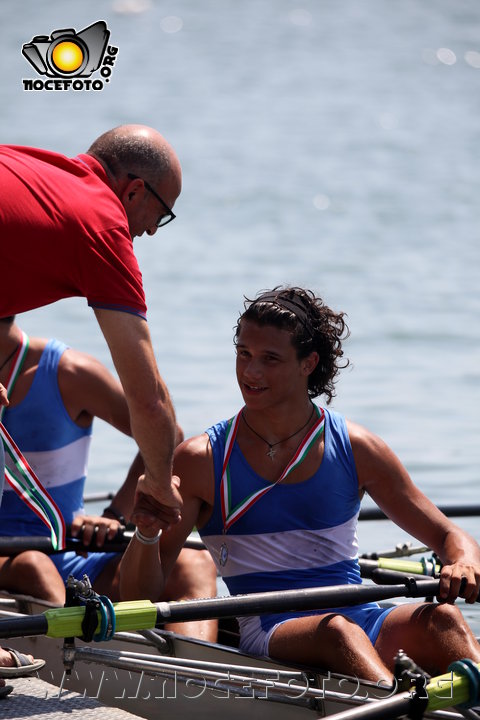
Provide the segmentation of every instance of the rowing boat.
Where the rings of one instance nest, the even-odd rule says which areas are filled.
[[[364,697],[387,696],[388,692],[377,687],[372,683],[360,683],[352,679],[312,671],[246,655],[227,642],[235,643],[236,635],[223,628],[220,639],[224,642],[211,643],[193,639],[160,629],[116,633],[111,641],[88,644],[76,639],[74,648],[68,646],[64,649],[62,639],[39,636],[10,639],[9,645],[47,660],[46,666],[39,674],[40,678],[59,688],[59,692],[70,690],[96,699],[106,705],[120,708],[142,717],[158,720],[159,715],[173,719],[185,717],[186,713],[194,712],[196,720],[210,720],[219,713],[233,720],[247,717],[264,720],[267,707],[278,720],[305,717],[321,717],[362,702]],[[1,594],[0,599],[0,617],[7,618],[19,613],[35,615],[53,607],[50,603],[25,596]],[[63,664],[64,655],[71,667],[69,675]]]
[[[117,632],[109,642],[85,643],[79,640],[63,642],[62,638],[48,637],[43,633],[11,639],[9,645],[47,660],[46,667],[39,672],[40,678],[57,687],[60,695],[73,691],[95,699],[108,706],[117,707],[141,717],[157,720],[160,714],[174,720],[184,718],[186,713],[194,712],[196,720],[210,720],[217,716],[228,716],[230,720],[249,718],[265,720],[266,715],[279,720],[298,720],[323,717],[360,706],[364,707],[387,700],[392,694],[391,689],[357,679],[253,657],[240,652],[234,645],[236,635],[223,627],[219,643],[210,643],[192,639],[160,629],[151,629],[136,632]],[[11,625],[20,618],[34,618],[53,609],[52,604],[26,596],[1,594],[0,599],[0,616]],[[463,715],[452,711],[436,710],[425,715],[440,720],[452,720]],[[54,612],[62,614],[63,609]]]
[[[336,606],[371,600],[389,601],[398,597],[419,597],[436,594],[434,579],[406,580],[405,573],[432,574],[439,570],[435,563],[410,561],[402,559],[427,548],[409,548],[403,544],[381,559],[377,555],[360,560],[363,575],[379,582],[404,583],[390,586],[368,584],[284,592],[282,598],[273,593],[195,601],[149,604],[157,613],[146,622],[119,623],[112,640],[86,643],[77,638],[82,634],[78,619],[71,625],[59,624],[63,631],[51,630],[48,618],[58,619],[65,612],[85,612],[85,608],[57,608],[50,603],[27,596],[0,593],[0,638],[9,638],[8,645],[48,661],[38,676],[58,688],[58,696],[68,698],[71,691],[93,698],[108,706],[120,708],[140,717],[157,720],[160,714],[174,720],[194,711],[196,720],[211,720],[228,714],[229,720],[252,719],[305,720],[348,712],[365,712],[364,720],[405,715],[407,711],[403,705],[399,710],[396,704],[415,700],[415,692],[393,695],[391,689],[368,681],[251,656],[239,651],[234,622],[222,620],[218,643],[212,643],[185,637],[162,629],[162,623],[211,617],[230,618],[235,615],[259,613],[286,601],[291,604],[300,600],[303,608],[334,606],[335,592],[340,596]],[[425,716],[443,720],[454,720],[465,716],[465,712],[444,707],[455,704],[441,696],[439,703],[429,703]],[[1,552],[14,554],[26,549],[18,537],[9,549],[5,538]],[[457,701],[463,703],[468,696],[463,683]],[[378,715],[376,709],[386,708],[389,702],[394,708]],[[119,611],[129,603],[117,603],[114,610]],[[442,676],[440,683],[448,686],[449,679]],[[432,692],[435,697],[443,694],[435,687]],[[320,605],[324,593],[328,604]],[[37,548],[50,553],[50,547]],[[73,635],[64,642],[63,635]]]

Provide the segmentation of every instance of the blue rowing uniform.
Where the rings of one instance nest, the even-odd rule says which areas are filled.
[[[211,517],[199,532],[231,594],[272,591],[321,586],[361,583],[356,529],[360,506],[357,473],[345,419],[340,414],[325,409],[325,444],[322,462],[313,476],[303,482],[277,485],[261,498],[224,533],[220,499],[220,490],[227,421],[222,421],[207,430],[213,452],[215,477],[215,501]],[[242,650],[259,655],[267,655],[270,636],[278,624],[292,618],[335,612],[349,617],[361,626],[374,644],[386,614],[392,609],[380,608],[375,602],[359,606],[325,610],[268,614],[257,617],[239,618]],[[230,458],[231,508],[235,507],[247,497],[270,484],[252,469],[235,441]]]
[[[5,410],[3,420],[5,426],[43,485],[55,501],[68,526],[76,515],[84,513],[83,497],[92,429],[91,425],[85,428],[78,426],[70,417],[64,405],[58,384],[58,363],[67,346],[55,339],[50,339],[41,356],[31,387],[22,402]],[[49,535],[48,528],[7,483],[0,509],[0,536]],[[65,582],[70,573],[79,578],[86,572],[93,582],[107,563],[116,555],[112,553],[91,553],[85,558],[72,551],[51,556]],[[12,462],[8,457],[7,465]]]

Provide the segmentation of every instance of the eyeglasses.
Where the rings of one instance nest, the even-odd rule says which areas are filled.
[[[165,208],[166,212],[160,216],[155,224],[157,228],[159,228],[167,224],[176,218],[176,216],[171,209],[164,201],[160,196],[147,181],[140,177],[131,173],[128,173],[128,178],[133,180],[134,179],[141,179],[143,182],[145,187],[161,204]]]

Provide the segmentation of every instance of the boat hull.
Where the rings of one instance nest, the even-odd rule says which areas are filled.
[[[153,630],[142,633],[119,633],[109,642],[87,643],[77,640],[65,646],[63,640],[39,636],[16,638],[8,641],[8,645],[46,660],[46,666],[39,672],[39,677],[58,688],[57,697],[72,691],[99,701],[108,706],[117,707],[149,720],[161,718],[183,719],[187,713],[195,713],[196,720],[210,720],[218,715],[233,720],[263,720],[270,715],[277,720],[296,720],[322,717],[391,695],[391,691],[374,684],[327,673],[323,674],[317,672],[247,655],[231,647],[199,641],[162,630]],[[15,596],[8,607],[0,603],[0,617],[8,617],[9,613],[35,615],[43,612],[52,605],[24,596]]]

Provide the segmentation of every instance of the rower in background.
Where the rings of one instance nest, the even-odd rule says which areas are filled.
[[[43,484],[60,509],[67,525],[71,525],[73,537],[82,533],[83,544],[88,545],[95,534],[95,543],[101,548],[106,539],[113,539],[121,525],[129,521],[138,477],[144,470],[140,456],[136,459],[123,485],[101,517],[84,515],[83,500],[93,419],[99,417],[123,433],[131,435],[128,407],[121,385],[99,361],[89,355],[67,347],[57,339],[28,338],[23,365],[11,392],[10,402],[3,415],[3,423]],[[26,551],[16,557],[0,557],[0,587],[11,592],[24,593],[62,605],[65,601],[65,583],[70,573],[80,579],[86,572],[98,594],[107,594],[114,601],[121,599],[118,586],[120,553],[102,552],[82,555],[69,551],[48,556],[36,551]],[[161,599],[186,599],[216,594],[216,570],[206,550],[183,549],[171,580]],[[6,483],[0,513],[0,536],[47,535],[48,529],[37,516],[18,496]],[[12,316],[0,320],[0,362],[4,358],[0,373],[0,382],[6,384],[14,357],[26,338]],[[177,628],[181,633],[207,640],[216,640],[216,621],[206,621]],[[181,430],[177,425],[177,440],[183,439]]]

